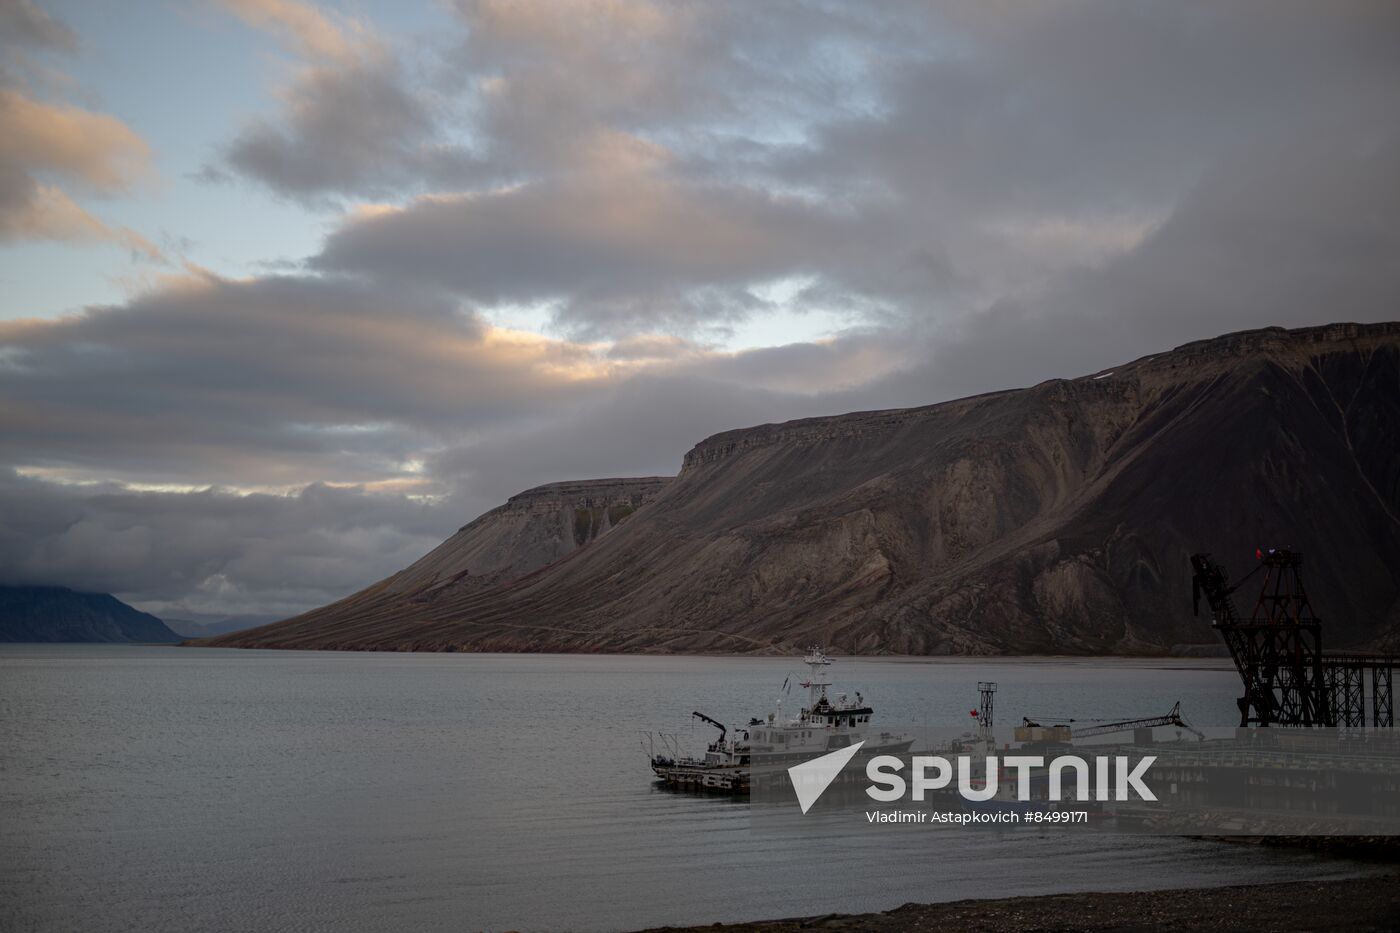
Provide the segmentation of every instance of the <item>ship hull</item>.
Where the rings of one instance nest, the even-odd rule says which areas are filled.
[[[750,771],[745,768],[690,766],[680,765],[653,765],[653,771],[658,779],[670,787],[723,794],[746,795],[750,792]]]

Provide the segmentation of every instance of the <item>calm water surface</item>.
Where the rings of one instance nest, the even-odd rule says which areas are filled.
[[[1084,890],[1124,890],[1342,876],[1364,870],[1354,864],[1283,851],[1169,838],[1060,838],[941,833],[936,846],[911,833],[878,847],[836,839],[819,851],[750,829],[746,803],[666,792],[653,785],[638,732],[665,729],[698,749],[713,733],[687,719],[696,708],[731,723],[771,709],[783,678],[806,670],[785,659],[319,653],[145,647],[0,645],[0,929],[185,930],[200,929],[323,930],[613,929],[891,908],[901,903]],[[1229,725],[1239,684],[1227,661],[849,660],[832,668],[838,688],[860,689],[888,725],[964,726],[977,700],[976,680],[997,680],[999,723],[1023,716],[1127,717],[1163,714],[1177,699],[1194,725]]]

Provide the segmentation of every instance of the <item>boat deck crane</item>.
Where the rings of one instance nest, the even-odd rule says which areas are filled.
[[[1074,738],[1084,738],[1121,732],[1165,726],[1172,726],[1189,732],[1204,741],[1205,735],[1185,721],[1181,714],[1181,704],[1178,700],[1168,713],[1160,716],[1102,723],[1082,729],[1073,729]],[[1058,724],[1072,724],[1076,722],[1074,718],[1061,719],[1046,717],[1046,721]],[[1033,727],[1040,724],[1024,718],[1024,725]]]

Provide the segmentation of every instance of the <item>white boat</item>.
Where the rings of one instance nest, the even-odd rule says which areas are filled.
[[[799,685],[809,690],[808,703],[800,711],[797,717],[783,720],[780,709],[768,715],[766,721],[754,720],[750,722],[750,754],[767,765],[784,765],[795,764],[815,756],[864,741],[860,755],[897,754],[909,750],[913,739],[905,734],[886,731],[875,732],[871,724],[875,711],[858,690],[852,699],[845,693],[836,693],[834,699],[827,693],[831,683],[823,679],[833,660],[815,645],[802,661],[812,670],[809,679]]]
[[[653,736],[649,735],[644,744],[649,753],[653,773],[669,786],[724,793],[745,794],[749,792],[751,774],[748,731],[740,729],[733,730],[701,712],[694,712],[691,717],[700,719],[720,729],[720,737],[714,742],[709,744],[703,757],[686,756],[682,753],[676,735],[658,734],[665,752],[656,754]]]
[[[871,723],[875,711],[858,691],[852,700],[845,692],[829,697],[827,689],[832,683],[823,679],[833,660],[815,645],[802,661],[811,669],[811,677],[800,685],[809,691],[808,701],[796,717],[783,719],[780,705],[764,719],[752,718],[745,727],[730,728],[698,711],[692,715],[720,729],[720,737],[708,746],[703,758],[682,755],[675,736],[660,736],[666,753],[656,755],[654,740],[648,742],[652,771],[668,785],[732,793],[749,793],[754,763],[779,773],[790,765],[862,741],[861,756],[903,753],[912,746],[912,737],[898,733],[873,731]]]

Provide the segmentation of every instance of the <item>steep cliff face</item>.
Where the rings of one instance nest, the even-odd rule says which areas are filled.
[[[1303,548],[1314,601],[1327,620],[1331,647],[1376,640],[1400,622],[1400,323],[1254,331],[1195,343],[1101,373],[917,409],[851,414],[727,432],[703,441],[686,456],[681,474],[622,529],[514,581],[414,592],[428,595],[348,616],[334,607],[215,642],[240,645],[438,650],[785,651],[815,641],[863,653],[1146,652],[1213,638],[1207,624],[1190,616],[1187,556],[1204,548],[1240,570],[1259,543]],[[450,578],[448,561],[432,580]]]
[[[557,561],[624,525],[635,511],[653,499],[673,480],[669,477],[583,480],[548,484],[514,495],[503,505],[481,515],[409,567],[346,598],[288,621],[300,628],[369,631],[386,619],[414,617],[439,604],[449,605],[472,594],[499,587]],[[205,639],[210,644],[242,643],[243,637],[262,638],[261,633],[287,623]]]
[[[541,486],[510,497],[507,503],[477,518],[423,558],[385,582],[385,592],[430,597],[443,591],[479,589],[510,581],[560,559],[600,537],[627,520],[634,511],[656,496],[672,478],[651,477],[560,482]]]

